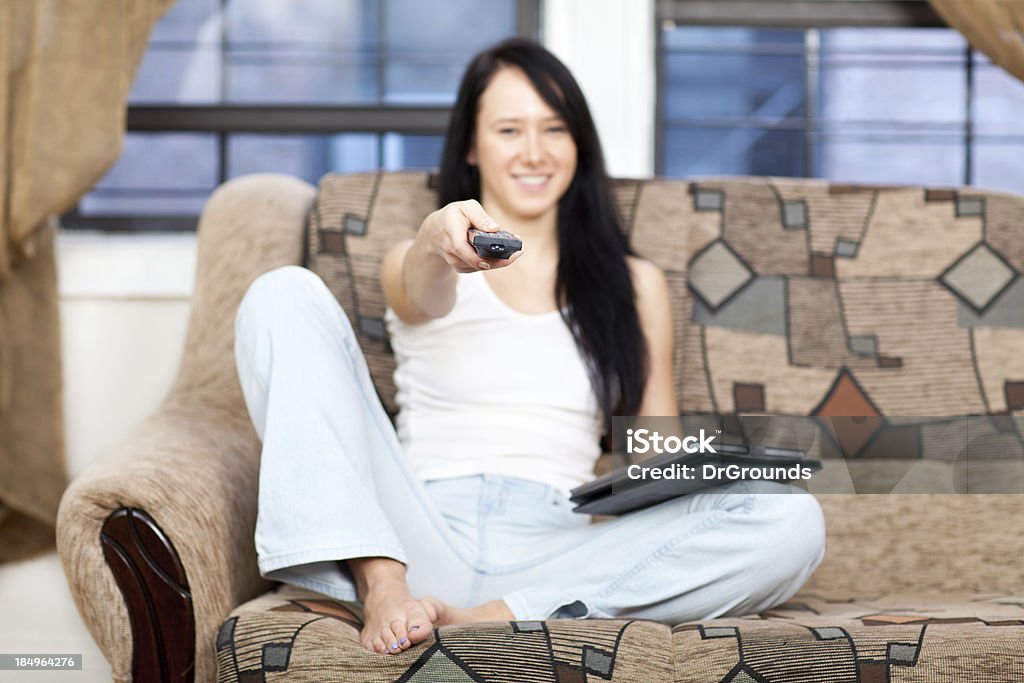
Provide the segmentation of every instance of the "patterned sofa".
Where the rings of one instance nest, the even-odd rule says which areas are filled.
[[[259,175],[230,181],[212,196],[201,219],[199,260],[193,311],[179,376],[161,408],[74,481],[61,503],[58,546],[78,608],[120,681],[540,682],[565,683],[688,681],[755,682],[1024,681],[1024,496],[1014,495],[1024,454],[1024,198],[986,191],[842,186],[819,181],[748,178],[616,182],[619,204],[635,249],[665,268],[673,291],[677,330],[676,379],[681,408],[691,415],[857,416],[856,427],[834,432],[823,453],[831,493],[818,492],[828,523],[827,557],[802,591],[787,603],[760,615],[671,625],[613,620],[490,623],[437,629],[426,642],[398,656],[376,656],[359,647],[360,607],[260,579],[252,542],[259,446],[245,412],[231,356],[233,314],[244,289],[260,273],[283,264],[304,263],[324,278],[352,318],[383,402],[393,411],[392,360],[382,320],[384,302],[377,281],[378,260],[392,240],[410,235],[435,202],[432,180],[426,172],[326,176],[318,190],[287,176]],[[974,477],[965,468],[947,418],[969,415],[971,435],[1001,455],[997,475]],[[924,490],[930,493],[864,494],[864,490]]]

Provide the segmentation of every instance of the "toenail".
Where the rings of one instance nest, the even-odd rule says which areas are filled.
[[[399,643],[401,645],[403,645],[408,642],[408,639],[406,638],[402,638]]]
[[[411,627],[410,626],[409,631],[412,631],[420,629],[420,625],[415,625]]]
[[[391,649],[393,650],[398,649],[399,646],[398,643],[394,643],[391,645]]]

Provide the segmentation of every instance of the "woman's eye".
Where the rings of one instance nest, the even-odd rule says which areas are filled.
[[[506,135],[508,136],[516,134],[518,132],[517,129],[511,128],[503,128],[498,130],[501,135]]]
[[[548,132],[555,133],[563,133],[567,132],[567,128],[564,126],[553,126],[548,128]]]

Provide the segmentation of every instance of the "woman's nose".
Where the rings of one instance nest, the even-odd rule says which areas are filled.
[[[540,162],[543,157],[544,152],[543,147],[543,142],[541,136],[535,132],[528,132],[524,137],[524,146],[522,150],[522,154],[525,160],[532,163]]]

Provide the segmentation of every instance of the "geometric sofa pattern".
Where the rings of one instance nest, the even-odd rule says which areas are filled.
[[[971,435],[1015,463],[1024,457],[1020,444],[1024,414],[1024,198],[993,192],[845,186],[812,180],[733,178],[728,179],[616,181],[618,206],[635,251],[658,264],[667,274],[676,327],[675,382],[680,408],[695,418],[763,413],[799,416],[857,416],[857,421],[832,433],[830,457],[840,453],[858,463],[955,464],[961,446],[950,436],[949,417],[970,416]],[[829,524],[847,537],[827,549],[825,561],[802,594],[762,615],[672,625],[620,620],[509,622],[440,628],[425,642],[395,657],[370,654],[358,644],[359,607],[284,585],[237,608],[224,623],[217,641],[219,681],[241,681],[588,681],[719,681],[726,683],[1024,680],[1024,588],[1024,572],[1007,559],[1024,554],[1024,527],[1016,517],[997,516],[1021,507],[1011,499],[962,497],[953,508],[968,511],[947,531],[913,525],[929,516],[916,502],[941,505],[942,496],[821,498]],[[378,281],[379,260],[393,241],[410,237],[437,201],[431,176],[424,172],[325,175],[308,221],[304,263],[325,281],[349,316],[385,408],[394,415],[393,358],[383,322],[384,300]],[[825,575],[837,585],[866,586],[863,578],[900,565],[892,559],[906,546],[921,557],[919,546],[936,533],[943,543],[974,547],[978,530],[1007,536],[998,544],[1005,556],[964,556],[964,572],[930,577],[925,563],[920,577],[892,574],[893,590],[836,590],[816,578]],[[860,529],[860,518],[881,526]]]
[[[1024,411],[1024,299],[1024,199],[995,192],[849,186],[814,181],[758,178],[707,180],[697,182],[617,181],[619,205],[635,251],[663,267],[673,288],[678,338],[676,387],[684,414],[745,414],[855,416],[866,418],[837,429],[830,423],[823,456],[955,459],[964,448],[968,426],[972,441],[1015,461],[1024,458],[1019,417]],[[322,276],[352,318],[386,408],[394,415],[393,360],[383,321],[384,300],[377,278],[378,261],[392,241],[414,235],[420,219],[408,207],[436,204],[427,173],[396,174],[330,175],[323,178],[307,236],[307,265]],[[677,212],[678,230],[647,231],[643,212]],[[971,415],[991,417],[952,424],[941,418]]]
[[[238,609],[222,626],[216,642],[220,683],[359,681],[369,683],[549,683],[691,681],[733,683],[792,681],[803,683],[926,681],[930,683],[1022,680],[1024,669],[1020,643],[1024,635],[1024,598],[1007,596],[955,596],[923,603],[918,596],[883,596],[879,599],[833,602],[803,595],[760,615],[668,626],[648,621],[609,620],[526,622],[502,622],[435,629],[425,642],[397,656],[382,656],[366,652],[357,641],[362,616],[358,604],[331,600],[295,587],[284,586]]]
[[[949,421],[900,417],[992,416],[969,422],[974,441],[985,432],[992,448],[1018,460],[1023,457],[1017,416],[1024,414],[1024,333],[1024,204],[1019,197],[973,190],[970,194],[917,188],[871,188],[765,180],[753,182],[703,181],[690,185],[696,214],[707,219],[693,222],[688,282],[694,301],[687,331],[681,408],[690,413],[860,416],[867,418],[837,435],[837,446],[846,457],[951,457]]]

